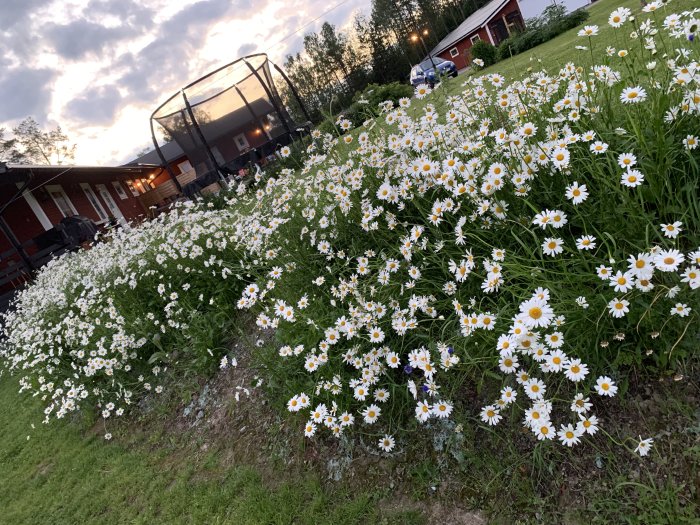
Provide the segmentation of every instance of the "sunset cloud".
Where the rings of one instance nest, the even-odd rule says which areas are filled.
[[[350,22],[355,11],[369,11],[370,0],[337,1],[331,4],[324,0],[142,0],[3,0],[0,4],[0,27],[5,37],[0,42],[0,66],[3,70],[0,86],[0,127],[10,128],[29,115],[45,126],[60,125],[78,145],[76,163],[106,165],[124,163],[150,144],[149,117],[152,111],[172,93],[212,69],[251,53],[266,52],[275,63],[282,65],[286,55],[300,50],[303,34],[318,29],[325,20],[341,28]]]

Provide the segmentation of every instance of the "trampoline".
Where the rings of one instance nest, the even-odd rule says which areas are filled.
[[[152,113],[150,123],[153,142],[159,157],[178,187],[186,194],[192,194],[207,185],[237,175],[240,169],[273,155],[277,149],[292,142],[293,138],[302,134],[304,129],[308,130],[309,122],[298,124],[292,119],[275,85],[271,72],[272,66],[286,83],[306,119],[310,120],[304,105],[292,83],[281,69],[269,61],[266,54],[254,54],[236,60],[194,81],[173,95]],[[198,177],[182,189],[165,158],[155,137],[154,122],[166,130],[187,156]]]

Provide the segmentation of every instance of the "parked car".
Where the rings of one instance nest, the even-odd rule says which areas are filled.
[[[435,74],[434,67],[438,70],[439,76],[447,76],[456,77],[458,73],[455,64],[451,61],[445,60],[438,57],[432,57],[413,67],[410,74],[410,82],[414,87],[423,83],[433,85],[438,81]]]

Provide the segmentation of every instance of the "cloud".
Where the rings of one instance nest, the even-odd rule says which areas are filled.
[[[2,0],[0,3],[0,30],[6,31],[12,28],[22,26],[33,11],[40,7],[46,6],[51,3],[51,0]]]
[[[150,7],[137,3],[132,0],[121,0],[117,1],[111,0],[92,0],[85,9],[85,14],[89,13],[90,16],[98,19],[103,16],[113,16],[118,18],[123,24],[127,24],[134,27],[148,28],[154,25],[153,19],[156,11]]]
[[[140,102],[153,101],[161,96],[165,89],[177,89],[191,77],[188,65],[190,60],[203,45],[206,40],[209,28],[216,22],[225,18],[229,11],[240,14],[240,10],[252,9],[251,3],[247,0],[241,1],[234,5],[228,0],[202,0],[183,9],[157,27],[157,38],[138,52],[125,54],[109,67],[109,72],[121,71],[121,75],[117,83],[128,90],[133,97]]]
[[[44,122],[47,109],[51,99],[52,84],[57,72],[47,69],[16,68],[6,71],[0,78],[0,99],[2,103],[0,107],[0,122],[24,118],[28,116],[34,116],[39,123]]]
[[[0,80],[0,127],[11,127],[16,120],[32,115],[44,126],[50,118],[64,118],[66,132],[91,146],[79,149],[79,162],[94,162],[94,158],[114,157],[114,149],[131,150],[141,140],[141,128],[147,129],[147,113],[184,85],[231,60],[256,52],[266,52],[281,67],[285,54],[302,50],[303,33],[318,29],[325,19],[341,27],[355,7],[369,7],[370,0],[350,2],[323,14],[331,5],[324,0],[0,0],[0,67],[4,73]],[[162,8],[173,14],[164,20]],[[94,137],[90,133],[99,127],[103,130]],[[76,92],[77,85],[88,87]]]
[[[117,88],[113,86],[98,86],[87,91],[81,96],[73,100],[67,104],[65,114],[70,119],[78,121],[85,125],[109,125],[114,119],[115,115],[123,100],[123,98]]]
[[[237,52],[237,57],[240,58],[249,55],[257,49],[257,44],[253,43],[246,43],[239,47],[239,48]]]
[[[45,39],[58,54],[65,58],[75,60],[84,58],[88,55],[99,57],[107,46],[121,40],[135,36],[135,29],[127,25],[123,25],[115,27],[106,27],[101,24],[82,19],[63,25],[47,24],[41,29]]]

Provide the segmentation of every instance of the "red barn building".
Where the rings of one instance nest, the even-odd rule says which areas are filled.
[[[481,39],[496,46],[512,34],[525,28],[519,0],[494,0],[475,12],[444,38],[438,44],[431,52],[431,56],[438,56],[446,60],[451,60],[460,71],[471,64],[471,55],[470,50],[474,43]]]

